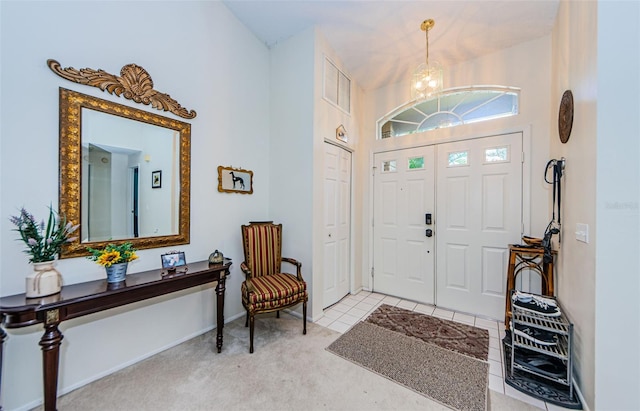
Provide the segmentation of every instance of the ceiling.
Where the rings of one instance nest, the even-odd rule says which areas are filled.
[[[417,66],[425,60],[425,33],[419,29],[422,21],[430,18],[435,20],[435,26],[429,33],[429,61],[437,60],[446,67],[544,36],[550,33],[554,24],[560,0],[511,0],[507,1],[455,0],[435,1],[431,0],[413,1],[384,0],[380,1],[360,0],[332,1],[322,0],[223,0],[232,13],[270,48],[309,27],[316,25],[339,57],[347,74],[365,91],[406,80]]]

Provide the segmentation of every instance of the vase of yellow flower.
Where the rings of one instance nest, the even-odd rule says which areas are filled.
[[[107,276],[107,283],[117,283],[125,280],[128,266],[128,262],[123,262],[125,263],[120,263],[114,264],[109,267],[105,267]]]
[[[92,254],[86,258],[90,259],[106,269],[108,283],[117,283],[125,280],[129,262],[138,258],[131,242],[126,242],[121,244],[108,244],[104,249],[100,250],[89,248],[86,249]]]
[[[33,271],[26,278],[26,298],[38,298],[55,294],[61,291],[63,281],[61,275],[55,268],[55,260],[65,243],[73,241],[77,238],[70,236],[77,230],[78,225],[74,226],[68,222],[49,206],[49,215],[46,225],[44,220],[37,222],[33,215],[22,208],[18,216],[11,216],[10,221],[17,227],[13,230],[20,234],[20,238],[27,247],[24,252],[30,256],[29,262],[32,263]]]

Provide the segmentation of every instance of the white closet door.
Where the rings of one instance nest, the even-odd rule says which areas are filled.
[[[335,303],[350,292],[350,257],[351,251],[350,246],[351,242],[350,227],[351,203],[351,153],[337,146],[326,143],[324,158],[324,187],[325,191],[324,218],[324,282],[323,307],[327,307]]]

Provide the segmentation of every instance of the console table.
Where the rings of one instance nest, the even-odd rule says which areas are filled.
[[[127,275],[126,280],[120,283],[108,284],[105,279],[64,286],[61,293],[43,298],[27,299],[24,294],[9,296],[0,298],[0,324],[8,328],[19,328],[41,323],[44,327],[44,333],[39,342],[43,353],[44,411],[56,411],[59,358],[59,350],[63,337],[57,326],[63,321],[186,289],[216,281],[217,315],[217,332],[216,343],[218,354],[221,350],[223,341],[225,281],[232,263],[230,259],[225,259],[222,264],[213,264],[203,261],[189,264],[187,273],[169,272],[159,269]],[[6,334],[0,326],[0,373],[2,364],[2,347]]]

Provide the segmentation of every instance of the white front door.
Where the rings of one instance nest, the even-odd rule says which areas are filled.
[[[437,306],[497,318],[503,318],[508,256],[508,244],[519,243],[522,229],[522,133],[515,133],[438,145],[437,211],[435,236],[437,244]]]
[[[337,146],[326,143],[324,157],[324,238],[324,281],[323,308],[330,306],[349,293],[350,285],[350,243],[351,185],[351,153]]]
[[[434,147],[426,147],[375,154],[374,159],[375,168],[374,181],[374,242],[373,291],[431,304],[434,304],[434,237],[426,237],[426,229],[434,227],[426,225],[425,214],[434,212]]]

